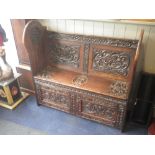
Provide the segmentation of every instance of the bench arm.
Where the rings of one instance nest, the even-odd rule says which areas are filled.
[[[45,65],[44,53],[44,49],[45,39],[44,40],[46,33],[46,27],[42,26],[38,21],[34,20],[30,21],[26,24],[26,25],[23,32],[23,36],[22,41],[28,53],[31,66],[32,74],[35,75],[42,70],[42,69]]]

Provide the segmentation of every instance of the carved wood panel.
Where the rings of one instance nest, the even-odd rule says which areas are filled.
[[[130,66],[131,57],[131,53],[127,52],[112,51],[110,50],[101,49],[93,48],[93,65],[93,69],[100,72],[104,72],[118,74],[126,76],[128,75],[129,66]]]
[[[136,49],[138,44],[138,40],[121,39],[115,38],[111,38],[92,36],[76,35],[77,34],[70,35],[72,34],[66,34],[53,32],[49,32],[48,34],[48,38],[49,40],[54,39],[58,39],[72,41],[77,41],[82,42],[86,44],[91,44],[106,45],[116,47],[124,47]]]
[[[62,110],[66,112],[71,112],[71,100],[70,93],[66,91],[63,90],[63,89],[56,87],[53,89],[52,90],[50,86],[50,90],[49,87],[44,85],[45,86],[41,85],[36,85],[37,87],[37,93],[39,100],[40,103],[44,105],[52,107],[57,109]]]
[[[87,96],[83,96],[79,97],[78,95],[77,100],[78,104],[79,102],[78,108],[79,113],[78,114],[83,117],[89,119],[97,121],[105,124],[108,125],[115,127],[120,128],[122,127],[123,123],[124,114],[126,113],[126,105],[124,104],[119,104],[116,99],[111,101],[105,100],[105,99],[98,96],[91,98],[93,97]]]
[[[75,68],[79,68],[80,64],[80,45],[70,45],[64,44],[54,43],[50,45],[48,49],[48,62],[51,62],[55,64],[67,65],[72,67]]]
[[[128,88],[129,90],[127,83],[122,81],[115,81],[110,85],[110,88],[109,92],[115,96],[118,96],[127,97],[128,93]]]
[[[134,52],[133,52],[136,48],[138,44],[138,40],[130,40],[109,38],[88,36],[76,35],[57,33],[53,32],[47,34],[48,45],[48,49],[47,53],[48,53],[47,59],[55,64],[60,64],[65,66],[66,65],[71,67],[77,69],[81,66],[83,72],[86,73],[88,72],[88,66],[90,62],[88,61],[90,61],[94,64],[91,65],[93,70],[102,73],[108,73],[117,74],[123,76],[127,76],[128,74],[132,58]],[[116,50],[100,48],[100,47],[104,47],[103,46],[109,47],[114,49],[114,47],[118,48],[119,49],[117,52]],[[89,60],[90,58],[90,52],[92,52],[92,60]],[[83,47],[81,55],[80,54],[80,49],[82,45]],[[93,46],[92,51],[91,50],[91,46],[92,48]],[[122,51],[120,51],[121,48]],[[65,42],[67,43],[62,43]]]

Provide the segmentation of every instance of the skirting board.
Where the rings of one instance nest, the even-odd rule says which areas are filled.
[[[18,106],[21,102],[29,96],[29,94],[24,92],[22,92],[22,97],[12,105],[8,105],[5,103],[0,102],[0,106],[1,106],[8,109],[12,110]]]

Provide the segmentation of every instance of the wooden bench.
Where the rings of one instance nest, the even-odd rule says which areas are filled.
[[[127,113],[131,108],[134,102],[135,98],[142,66],[142,53],[140,50],[143,34],[142,30],[139,40],[134,40],[115,38],[111,38],[92,36],[73,34],[67,34],[52,32],[49,31],[37,21],[34,20],[27,23],[24,30],[23,37],[23,42],[29,54],[36,92],[37,100],[38,104],[44,105],[50,107],[84,118],[96,121],[117,128],[123,129],[126,121],[126,117]]]

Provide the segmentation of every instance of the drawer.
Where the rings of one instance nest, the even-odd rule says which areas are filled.
[[[50,82],[40,81],[36,80],[35,83],[36,83],[36,87],[38,99],[40,103],[41,104],[63,111],[91,120],[107,125],[118,128],[122,128],[122,127],[126,112],[126,102],[121,100],[111,98],[111,97],[101,95],[93,93],[87,91],[83,91],[58,84]]]
[[[67,112],[71,112],[71,97],[70,93],[66,90],[64,89],[51,84],[51,83],[47,85],[43,83],[41,84],[42,83],[38,84],[37,82],[36,87],[36,89],[39,102],[44,105],[47,106],[60,110]]]
[[[121,104],[114,101],[108,101],[104,99],[100,98],[95,98],[85,97],[84,99],[83,97],[81,101],[78,101],[79,106],[78,107],[79,109],[78,114],[82,117],[93,120],[98,122],[103,123],[110,126],[120,128],[122,127],[123,121],[126,111],[126,106],[125,104]]]

